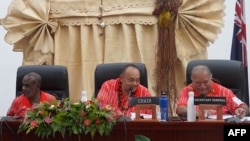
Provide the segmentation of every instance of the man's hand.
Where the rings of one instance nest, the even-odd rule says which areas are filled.
[[[240,107],[235,110],[235,115],[240,118],[242,118],[246,116],[246,112],[244,108]]]

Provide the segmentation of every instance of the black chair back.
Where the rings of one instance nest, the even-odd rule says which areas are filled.
[[[67,68],[65,66],[51,65],[28,65],[24,66],[20,66],[17,71],[16,84],[16,96],[19,96],[22,92],[22,80],[25,74],[29,73],[30,72],[35,72],[41,75],[42,79],[41,90],[42,90],[51,94],[55,96],[58,100],[63,100],[61,99],[69,97],[69,93],[68,76]]]
[[[226,60],[214,59],[210,59],[208,60],[193,60],[188,63],[186,71],[186,84],[192,83],[191,82],[191,71],[194,66],[199,65],[205,65],[209,67],[211,71],[213,79],[215,79],[220,84],[232,90],[237,96],[239,98],[245,102],[247,102],[246,89],[247,85],[246,87],[244,68],[242,62],[233,60]]]
[[[127,65],[130,64],[134,64],[139,68],[140,74],[140,84],[141,84],[146,87],[148,87],[147,70],[145,64],[141,63],[130,63],[125,62],[121,63],[112,63],[100,64],[96,66],[94,78],[95,92],[95,97],[96,97],[101,87],[104,82],[111,79],[115,79],[118,78],[121,73],[123,68]]]

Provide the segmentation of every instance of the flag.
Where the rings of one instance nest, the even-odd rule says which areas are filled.
[[[237,0],[236,3],[235,8],[235,12],[234,27],[232,40],[231,53],[231,60],[237,60],[242,62],[244,67],[245,75],[245,81],[246,89],[244,94],[243,95],[243,100],[248,104],[249,104],[248,81],[248,73],[247,54],[247,49],[246,32],[246,28],[245,15],[244,4],[244,0]]]

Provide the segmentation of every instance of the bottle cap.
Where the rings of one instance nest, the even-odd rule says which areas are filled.
[[[85,91],[80,92],[83,94],[81,95],[86,95],[87,92]]]
[[[189,91],[188,95],[190,96],[194,96],[194,92],[193,91]]]
[[[161,95],[166,95],[166,91],[165,90],[161,90]]]
[[[86,91],[82,91],[81,101],[87,101],[87,92]]]

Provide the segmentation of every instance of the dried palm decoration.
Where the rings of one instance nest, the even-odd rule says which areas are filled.
[[[175,65],[177,57],[175,42],[175,25],[174,20],[176,16],[180,4],[179,0],[157,0],[156,2],[156,6],[152,14],[158,16],[158,46],[156,54],[155,81],[156,79],[156,94],[160,94],[161,90],[166,90],[169,101],[174,102],[175,104],[177,92],[175,77]],[[169,106],[169,113],[173,113],[173,109],[172,106]]]

